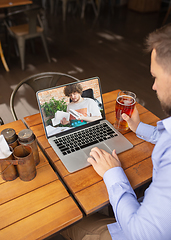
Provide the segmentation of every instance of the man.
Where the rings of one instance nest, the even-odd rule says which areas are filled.
[[[128,123],[131,130],[136,132],[137,136],[155,144],[155,146],[152,154],[153,172],[152,182],[145,192],[143,202],[139,203],[133,190],[122,168],[119,159],[114,150],[112,155],[104,151],[97,148],[92,149],[88,160],[93,166],[96,172],[103,177],[105,183],[108,191],[110,203],[111,203],[115,215],[116,221],[108,226],[108,231],[104,229],[103,233],[110,234],[113,240],[117,240],[121,239],[126,240],[171,240],[171,116],[171,43],[171,25],[168,25],[150,34],[147,40],[148,49],[151,53],[151,73],[154,78],[153,90],[155,90],[163,109],[169,117],[157,123],[157,127],[150,126],[141,122],[140,121],[136,107],[131,118],[125,114],[121,115]],[[96,239],[91,237],[94,233],[92,230],[89,234],[87,229],[87,233],[81,238],[76,239]],[[98,239],[108,240],[111,237],[102,238],[101,232]],[[67,233],[75,236],[72,231]],[[71,237],[70,239],[75,239]]]
[[[97,104],[93,99],[89,98],[85,98],[81,97],[83,90],[82,86],[80,83],[76,83],[76,84],[69,85],[64,88],[64,94],[69,97],[71,101],[68,105],[67,107],[67,111],[68,113],[71,109],[74,110],[75,110],[78,115],[78,117],[77,118],[70,114],[70,121],[74,121],[79,120],[84,121],[84,123],[94,121],[99,119],[102,118],[99,108]],[[65,125],[69,123],[64,117],[61,122],[64,126]]]

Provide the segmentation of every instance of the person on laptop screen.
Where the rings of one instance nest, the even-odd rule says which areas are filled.
[[[84,98],[81,96],[83,91],[83,88],[81,84],[80,83],[76,83],[76,84],[69,85],[64,88],[64,95],[70,98],[70,102],[67,106],[67,112],[71,113],[70,114],[70,118],[68,122],[65,117],[61,120],[61,124],[64,125],[68,124],[70,123],[72,127],[74,127],[80,125],[86,124],[87,122],[91,122],[102,118],[100,110],[97,104],[93,99],[89,98]]]

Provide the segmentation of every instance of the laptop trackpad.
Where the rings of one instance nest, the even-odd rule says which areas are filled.
[[[102,149],[111,154],[112,154],[112,150],[104,143],[98,143],[97,146],[99,149]],[[85,154],[89,157],[91,155],[89,155],[92,148],[96,146],[91,147],[93,146],[89,147],[83,150]]]

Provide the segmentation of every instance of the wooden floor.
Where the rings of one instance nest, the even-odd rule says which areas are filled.
[[[151,88],[153,81],[149,73],[150,55],[144,52],[144,40],[148,33],[160,27],[166,12],[162,10],[156,13],[148,13],[144,14],[129,10],[127,6],[114,8],[113,14],[108,6],[104,5],[101,10],[99,18],[96,19],[92,10],[91,5],[87,5],[84,19],[80,19],[80,13],[78,9],[73,13],[71,8],[67,13],[67,18],[64,24],[62,20],[62,11],[59,7],[57,13],[51,14],[48,5],[45,12],[44,23],[46,31],[46,38],[51,59],[51,63],[47,62],[44,50],[40,39],[35,39],[35,55],[31,50],[28,42],[26,46],[26,68],[24,72],[21,69],[19,57],[17,57],[13,48],[10,54],[10,61],[8,61],[10,72],[6,73],[1,62],[0,65],[0,115],[3,119],[5,123],[11,122],[13,119],[9,107],[9,101],[11,93],[15,86],[23,79],[33,74],[45,71],[55,71],[68,73],[80,79],[84,79],[95,76],[100,76],[103,93],[116,89],[124,89],[134,91],[141,104],[142,104],[156,115],[161,118],[165,116],[160,107],[155,93]],[[30,92],[28,88],[23,88],[19,95],[20,99],[15,102],[18,115],[21,119],[25,116],[36,113],[38,111],[34,93]],[[8,48],[3,41],[4,52],[7,58]]]

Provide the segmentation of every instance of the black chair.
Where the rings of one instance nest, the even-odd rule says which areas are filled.
[[[56,86],[57,85],[61,84],[60,80],[62,80],[62,83],[68,83],[69,80],[75,81],[79,81],[80,80],[70,75],[58,72],[43,72],[45,73],[41,73],[30,76],[27,78],[26,78],[19,83],[13,91],[10,98],[10,109],[13,116],[14,120],[18,120],[16,112],[14,108],[15,98],[17,93],[21,86],[22,86],[25,84],[29,86],[33,89],[35,93],[40,90]]]
[[[87,89],[83,91],[81,96],[83,97],[87,97],[90,98],[95,99],[94,96],[94,94],[93,89],[89,88],[90,89]]]

